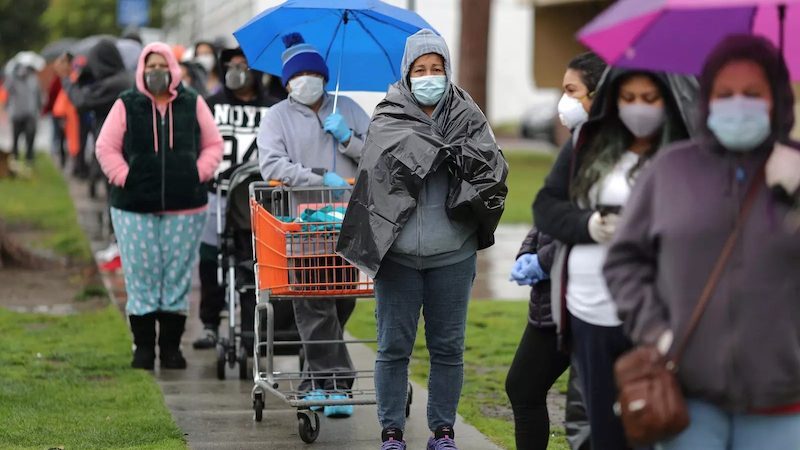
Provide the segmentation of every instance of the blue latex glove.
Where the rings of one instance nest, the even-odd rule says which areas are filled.
[[[329,171],[324,174],[323,178],[323,182],[324,186],[329,187],[344,187],[350,185],[347,181],[340,176],[334,172]]]
[[[340,176],[334,172],[329,171],[324,174],[323,179],[323,183],[325,187],[334,187],[332,188],[349,186],[348,182]],[[340,200],[343,196],[345,191],[343,190],[333,190],[331,193],[334,200]]]
[[[549,275],[543,270],[539,262],[538,255],[534,254],[522,254],[516,261],[511,272],[510,281],[515,281],[519,286],[532,285],[544,280],[549,279]]]
[[[345,143],[349,141],[352,135],[352,132],[342,115],[337,113],[333,113],[324,120],[323,127],[324,131],[332,134],[335,139],[341,143]]]

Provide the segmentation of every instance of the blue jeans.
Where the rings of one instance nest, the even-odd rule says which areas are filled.
[[[656,445],[656,450],[692,450],[696,449],[713,450],[788,449],[800,449],[800,414],[774,415],[730,414],[707,402],[689,399],[687,402],[690,416],[690,427],[674,438]]]
[[[421,309],[425,320],[425,335],[430,358],[429,392],[427,408],[428,426],[433,432],[438,426],[454,426],[463,380],[463,358],[468,301],[476,269],[476,258],[474,254],[464,261],[448,266],[424,270],[417,270],[385,259],[375,279],[375,287],[378,348],[375,366],[375,377],[378,417],[382,428],[404,429],[408,378],[408,365],[413,348]]]

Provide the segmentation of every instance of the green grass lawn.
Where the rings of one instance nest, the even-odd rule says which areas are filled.
[[[48,155],[38,153],[32,176],[28,179],[16,179],[10,178],[0,179],[0,217],[11,225],[22,225],[46,232],[48,235],[40,244],[76,262],[90,262],[91,256],[88,241],[77,221],[77,217],[69,193],[68,186]]]
[[[65,317],[15,313],[0,309],[0,402],[0,448],[130,448],[185,449],[182,433],[175,424],[163,402],[160,390],[148,372],[130,369],[130,342],[123,319],[115,307],[110,306],[100,311]]]
[[[532,224],[532,213],[531,206],[536,194],[543,184],[545,178],[554,160],[555,155],[542,154],[521,150],[507,150],[505,155],[509,165],[509,174],[507,182],[509,189],[505,210],[502,219],[503,224]]]
[[[504,386],[505,378],[525,326],[527,318],[527,302],[471,301],[469,308],[465,361],[465,372],[464,385],[459,412],[467,421],[498,444],[508,449],[514,449],[513,419]],[[364,339],[375,339],[374,301],[360,301],[348,323],[348,331],[356,337]],[[421,327],[416,340],[410,368],[412,378],[423,386],[427,384],[428,368],[428,353],[425,347],[424,334]],[[563,431],[560,427],[554,427],[549,449],[569,450]],[[556,385],[562,392],[566,392],[566,376],[562,376]]]

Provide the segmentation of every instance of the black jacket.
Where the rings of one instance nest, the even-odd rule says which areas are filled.
[[[425,178],[444,164],[450,174],[450,187],[446,203],[447,213],[454,220],[470,220],[478,222],[478,246],[483,249],[494,244],[494,233],[503,211],[507,188],[505,182],[509,168],[498,146],[485,116],[467,93],[452,83],[433,116],[429,117],[420,109],[407,86],[402,81],[391,86],[386,97],[377,107],[370,125],[357,179],[343,223],[336,252],[371,276],[375,276],[383,259],[416,207],[416,201]]]
[[[549,280],[545,280],[537,283],[532,286],[530,295],[529,312],[529,324],[538,328],[546,328],[555,327],[552,316],[551,307],[551,284]],[[534,227],[530,231],[524,240],[518,253],[517,258],[524,254],[537,254],[540,264],[545,273],[549,273],[554,261],[556,248],[556,244],[552,237],[540,232]]]
[[[245,101],[236,96],[235,92],[223,85],[223,89],[206,99],[225,144],[223,148],[223,156],[217,174],[209,184],[209,188],[212,192],[216,191],[216,181],[220,179],[229,179],[233,171],[241,165],[249,161],[258,159],[258,149],[256,141],[261,120],[267,109],[280,101],[266,93],[261,82],[262,73],[251,69],[256,96],[251,100]],[[227,64],[236,55],[244,56],[240,49],[226,49],[221,52],[219,63],[219,75],[223,83],[228,69]]]
[[[94,130],[99,132],[105,119],[118,97],[125,91],[134,87],[134,75],[125,68],[123,60],[114,42],[109,39],[102,39],[89,52],[87,56],[87,63],[75,84],[67,77],[62,78],[62,86],[74,106],[81,112],[93,112],[95,117]]]

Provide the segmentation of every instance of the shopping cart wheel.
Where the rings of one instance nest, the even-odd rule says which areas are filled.
[[[412,383],[408,383],[407,398],[405,413],[405,417],[408,418],[410,415],[411,411],[411,407],[413,399],[413,388],[411,384]]]
[[[226,368],[225,370],[227,352],[224,343],[220,343],[217,348],[217,367],[216,365],[217,378],[220,380],[225,380],[226,374]]]
[[[254,418],[256,422],[261,422],[263,417],[263,413],[264,405],[262,394],[255,394],[253,402]]]
[[[246,349],[242,347],[239,352],[238,360],[237,361],[239,368],[239,379],[244,380],[249,379],[248,366],[248,355]]]
[[[305,410],[303,411],[298,411],[297,415],[298,419],[298,432],[303,442],[310,444],[316,440],[319,434],[320,422],[318,414],[310,411]],[[314,424],[312,427],[312,415],[313,417]]]

